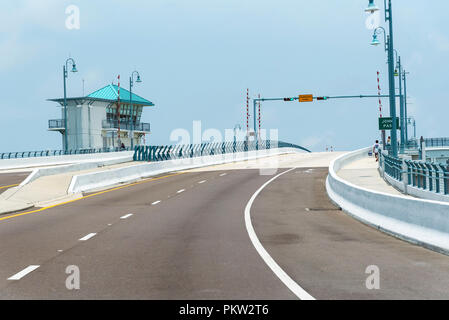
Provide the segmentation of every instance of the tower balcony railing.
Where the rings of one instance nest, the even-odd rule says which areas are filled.
[[[65,128],[64,119],[51,119],[53,120],[49,120],[48,124],[48,128],[51,129],[63,129]]]
[[[134,122],[132,130],[135,131],[150,132],[150,123],[148,123]],[[119,125],[118,121],[116,120],[103,120],[102,125],[104,130],[105,129],[118,129]],[[131,128],[131,122],[127,121],[120,121],[120,129],[123,130],[130,130]]]

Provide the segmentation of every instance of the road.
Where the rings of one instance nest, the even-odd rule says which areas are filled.
[[[18,185],[28,176],[30,172],[19,172],[15,173],[0,173],[0,194],[8,188],[13,187]]]
[[[211,170],[170,174],[88,196],[80,200],[35,212],[0,216],[0,299],[274,299],[298,299],[268,266],[254,247],[245,224],[245,208],[253,194],[274,176],[260,175],[257,169],[220,170]],[[317,299],[386,299],[449,298],[449,257],[398,240],[357,222],[336,208],[327,197],[324,183],[328,168],[299,168],[291,170],[269,183],[254,200],[251,207],[251,221],[260,242],[279,267],[310,295]],[[368,265],[377,265],[380,270],[380,290],[368,290],[364,284],[368,275],[364,272]],[[80,272],[80,290],[66,289],[66,267],[76,265]],[[290,170],[282,168],[278,173]]]

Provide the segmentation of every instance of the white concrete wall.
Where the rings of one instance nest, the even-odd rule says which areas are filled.
[[[103,146],[102,131],[102,121],[106,119],[106,109],[107,103],[101,102],[96,102],[95,105],[90,106],[86,103],[82,105],[78,105],[70,104],[68,107],[68,149],[74,150],[75,149],[102,148]]]
[[[252,159],[269,156],[287,153],[304,153],[305,151],[293,148],[280,148],[275,149],[224,154],[224,155],[207,156],[174,160],[137,164],[131,167],[126,167],[113,170],[109,170],[106,172],[98,172],[75,176],[73,177],[72,182],[69,188],[69,193],[76,193],[86,191],[97,188],[101,188],[120,183],[129,182],[145,177],[148,177],[168,172],[183,170],[199,167]]]
[[[357,219],[378,229],[410,242],[444,253],[449,254],[449,203],[435,201],[388,194],[375,191],[360,187],[342,179],[336,173],[343,166],[363,156],[369,149],[365,148],[344,155],[334,160],[330,165],[326,185],[329,197],[345,211]]]
[[[125,151],[121,152],[117,152],[101,153],[90,154],[68,155],[55,156],[43,157],[23,158],[15,159],[4,159],[0,160],[0,170],[11,169],[31,168],[41,166],[45,166],[67,164],[85,162],[100,161],[104,161],[119,158],[128,159],[128,162],[132,160],[134,152],[132,151]]]
[[[40,168],[34,169],[30,175],[18,186],[21,187],[41,177],[46,176],[59,174],[78,171],[98,168],[99,167],[108,166],[132,161],[132,157],[126,156],[128,157],[118,157],[105,160],[94,159],[90,161],[83,162],[72,164]]]

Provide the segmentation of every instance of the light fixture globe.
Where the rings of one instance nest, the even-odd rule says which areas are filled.
[[[376,46],[380,44],[380,42],[377,37],[377,34],[373,34],[373,39],[371,43],[371,45]]]
[[[369,2],[368,6],[365,10],[365,12],[370,12],[371,14],[379,10],[379,8],[374,4],[374,0],[369,0]]]

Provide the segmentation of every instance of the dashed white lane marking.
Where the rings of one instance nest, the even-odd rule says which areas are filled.
[[[220,177],[224,176],[228,173],[223,173],[219,175],[221,176]]]
[[[261,191],[269,184],[280,176],[298,168],[293,168],[285,171],[277,175],[269,180],[260,187],[252,196],[246,206],[244,214],[245,218],[245,225],[251,241],[253,245],[256,249],[260,256],[276,275],[297,297],[302,300],[315,300],[315,298],[308,293],[293,280],[274,260],[265,249],[260,242],[256,234],[251,221],[251,207],[254,201]]]
[[[177,191],[178,194],[184,192],[185,190],[186,189],[182,189]]]
[[[39,265],[31,265],[29,266],[23,270],[14,275],[7,279],[8,280],[19,280],[28,274],[40,267]]]
[[[201,180],[203,181],[199,181],[198,184],[201,184],[206,182],[206,180]]]
[[[153,202],[152,205],[155,205],[161,202],[160,200]]]
[[[95,236],[97,234],[95,233],[91,233],[87,235],[82,238],[79,239],[79,241],[86,241]]]
[[[129,214],[125,215],[119,218],[122,219],[126,219],[134,215],[132,214]]]

